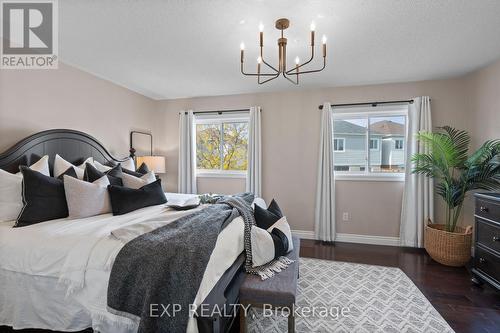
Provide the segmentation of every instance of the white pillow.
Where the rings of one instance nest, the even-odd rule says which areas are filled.
[[[104,165],[97,161],[94,161],[94,166],[97,170],[101,172],[105,172],[111,169],[111,167]]]
[[[81,165],[77,166],[76,166],[71,163],[67,161],[57,154],[56,154],[54,162],[54,177],[56,178],[58,177],[65,172],[68,168],[73,167],[77,175],[78,179],[83,179],[84,175],[84,171],[86,163],[89,163],[94,164],[93,158],[91,157],[87,158]]]
[[[63,177],[64,181],[64,189],[68,208],[69,218],[72,219],[83,218],[107,213],[111,213],[111,206],[107,186],[110,184],[107,176],[104,176],[91,183],[76,179],[66,175]]]
[[[253,202],[251,206],[252,209],[255,209],[255,205],[256,205],[264,209],[267,209],[267,207],[266,203],[263,198],[257,197],[256,197]]]
[[[0,169],[0,222],[16,220],[23,206],[22,199],[22,175],[18,174],[13,174]]]
[[[252,262],[252,267],[257,267],[265,264],[279,257],[279,255],[275,253],[275,242],[271,235],[271,231],[276,228],[277,229],[284,233],[288,241],[288,248],[287,252],[293,251],[293,243],[291,230],[285,216],[283,217],[266,230],[252,225],[251,232]]]
[[[126,187],[134,189],[138,189],[148,184],[152,183],[157,180],[153,171],[151,171],[146,174],[140,177],[140,178],[124,173],[122,174],[122,178],[123,186]]]
[[[28,168],[32,169],[31,170],[37,171],[45,175],[50,177],[50,175],[49,162],[48,164],[49,159],[48,155],[44,155],[42,158]],[[23,176],[22,175],[21,171],[15,174],[21,176]]]
[[[135,163],[133,159],[130,157],[123,162],[120,162],[122,168],[132,171],[136,171]]]
[[[23,207],[22,198],[22,173],[13,174],[0,169],[0,222],[11,221],[16,220]],[[37,171],[47,176],[50,176],[48,157],[46,154],[37,162],[30,166],[30,169]]]

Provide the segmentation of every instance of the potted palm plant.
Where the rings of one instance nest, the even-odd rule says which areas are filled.
[[[446,203],[445,222],[440,224],[433,224],[431,220],[425,227],[424,242],[425,249],[434,260],[443,264],[453,266],[462,266],[470,260],[471,249],[472,227],[462,227],[457,225],[462,211],[464,200],[468,192],[475,190],[500,191],[500,139],[487,141],[476,151],[469,156],[470,135],[465,131],[456,129],[448,126],[438,127],[438,132],[421,132],[417,135],[417,139],[426,148],[425,153],[413,154],[412,159],[414,166],[413,173],[425,175],[434,179],[437,193]]]

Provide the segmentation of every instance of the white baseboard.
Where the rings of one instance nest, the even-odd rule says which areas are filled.
[[[302,239],[310,239],[314,240],[316,239],[315,234],[313,231],[301,230],[292,230],[292,233]]]
[[[352,234],[338,233],[335,240],[339,242],[343,242],[365,244],[379,245],[396,246],[400,246],[399,241],[399,237],[379,236],[366,235]],[[313,231],[301,230],[292,230],[293,234],[303,239],[316,239]]]

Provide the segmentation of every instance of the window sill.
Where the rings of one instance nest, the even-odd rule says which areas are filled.
[[[246,177],[246,172],[197,172],[196,175],[197,178],[234,178],[245,179]]]
[[[373,181],[396,182],[405,182],[405,174],[382,174],[378,175],[354,174],[335,174],[335,180],[338,181]]]

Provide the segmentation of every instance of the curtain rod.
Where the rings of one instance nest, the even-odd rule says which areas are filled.
[[[372,102],[355,103],[339,104],[334,104],[330,106],[333,107],[341,107],[356,106],[360,106],[369,105],[373,107],[376,107],[377,105],[390,104],[405,104],[403,103],[413,104],[414,100],[397,100],[395,101]],[[319,105],[319,109],[321,110],[323,109],[323,105]]]
[[[250,109],[248,108],[244,109],[240,109],[222,110],[216,110],[198,111],[192,113],[195,114],[209,114],[214,113],[218,114],[227,113],[243,112],[250,111]],[[187,110],[183,113],[188,114]]]

